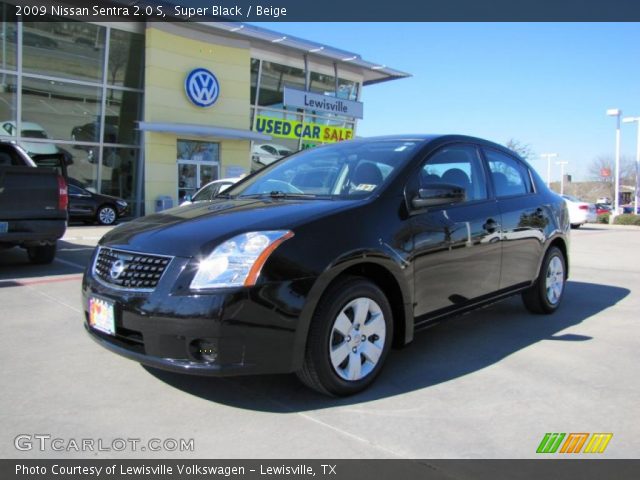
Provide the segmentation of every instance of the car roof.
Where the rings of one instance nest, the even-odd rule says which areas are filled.
[[[360,142],[365,143],[377,141],[397,141],[418,142],[423,146],[433,143],[439,145],[456,142],[465,143],[475,143],[503,151],[521,158],[517,153],[504,146],[482,138],[458,134],[399,134],[392,135],[365,137],[359,137],[349,141],[354,142]]]

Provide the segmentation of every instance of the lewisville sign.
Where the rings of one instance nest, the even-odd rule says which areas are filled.
[[[310,110],[322,111],[339,115],[363,119],[363,103],[329,96],[296,89],[288,87],[284,87],[284,105],[291,107],[302,108]]]

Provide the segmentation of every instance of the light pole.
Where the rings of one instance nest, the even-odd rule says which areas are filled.
[[[551,179],[551,158],[555,158],[559,155],[556,153],[545,153],[540,155],[542,158],[546,158],[547,160],[547,186],[550,187]]]
[[[616,117],[616,139],[615,156],[614,201],[613,210],[610,219],[611,223],[613,223],[613,219],[618,215],[619,209],[619,188],[620,166],[620,144],[621,140],[620,123],[620,119],[622,115],[622,111],[619,109],[607,109],[606,115]]]
[[[623,123],[637,123],[637,138],[636,153],[635,174],[635,178],[634,207],[633,213],[636,214],[638,213],[638,204],[640,184],[640,121],[640,117],[627,117],[623,119]]]
[[[566,161],[558,161],[560,162],[556,162],[556,164],[561,166],[561,180],[560,191],[560,195],[564,195],[564,166],[568,164],[570,162]]]

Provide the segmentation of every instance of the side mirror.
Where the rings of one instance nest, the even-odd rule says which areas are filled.
[[[439,183],[429,185],[428,187],[419,189],[418,195],[413,198],[411,202],[414,209],[418,209],[446,204],[459,203],[466,200],[466,190],[456,185]]]

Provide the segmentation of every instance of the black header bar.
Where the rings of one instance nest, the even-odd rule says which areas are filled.
[[[13,17],[19,21],[51,21],[50,16],[73,18],[84,21],[130,21],[163,22],[190,21],[202,22],[221,21],[256,22],[437,22],[480,22],[484,21],[501,22],[558,22],[562,21],[579,22],[631,22],[640,21],[640,1],[636,0],[397,0],[390,1],[372,0],[320,0],[316,1],[288,0],[90,0],[65,0],[58,2],[46,0],[13,0],[6,18]]]

